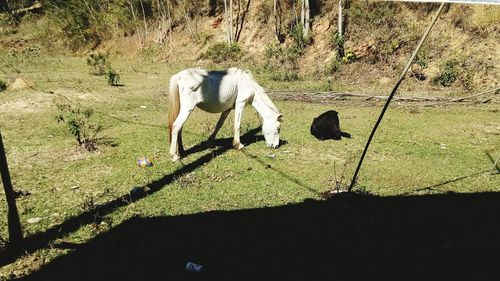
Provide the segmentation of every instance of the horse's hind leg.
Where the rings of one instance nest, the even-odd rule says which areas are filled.
[[[240,142],[240,127],[242,114],[246,103],[245,101],[240,101],[242,102],[236,102],[235,109],[234,131],[233,147],[237,149],[241,149],[245,146]]]
[[[181,128],[178,133],[178,137],[177,141],[178,149],[180,157],[183,157],[185,153],[184,146],[183,148],[182,135],[182,128]]]
[[[232,109],[229,109],[221,113],[221,115],[217,123],[213,132],[210,136],[209,138],[209,142],[211,142],[215,141],[216,137],[216,136],[218,132],[222,126],[227,117],[231,110]]]
[[[172,156],[172,161],[174,162],[180,159],[179,149],[182,147],[181,132],[183,125],[193,110],[195,105],[193,105],[188,103],[184,103],[183,104],[181,100],[181,106],[179,114],[174,122],[172,126],[172,139],[170,149],[170,153]]]

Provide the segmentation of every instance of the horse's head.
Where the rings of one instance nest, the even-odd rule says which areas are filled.
[[[280,129],[280,125],[282,114],[279,114],[277,118],[275,119],[264,119],[263,122],[262,127],[262,131],[264,135],[267,147],[273,148],[277,148],[279,146],[280,140],[279,135]]]

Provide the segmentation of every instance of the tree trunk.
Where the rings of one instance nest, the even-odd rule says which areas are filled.
[[[231,45],[233,41],[233,0],[230,0],[229,4],[230,20],[230,32],[229,30]]]
[[[242,13],[240,21],[239,20],[240,24],[236,27],[235,41],[238,42],[240,38],[243,27],[247,13],[248,13],[251,1],[252,0],[247,0],[246,8],[245,9]]]
[[[274,14],[275,26],[275,33],[278,43],[280,40],[281,20],[281,16],[279,0],[274,0],[274,5],[273,10]]]
[[[169,42],[171,45],[172,29],[172,24],[171,7],[170,0],[167,0],[167,13],[169,24]]]
[[[17,209],[16,204],[14,191],[12,185],[8,168],[7,161],[3,144],[2,137],[0,131],[0,171],[5,192],[7,202],[8,206],[8,220],[9,242],[9,247],[17,248],[21,245],[22,239],[22,230]]]
[[[232,41],[231,40],[232,36],[231,35],[231,23],[229,19],[228,12],[227,4],[227,0],[224,0],[224,9],[225,19],[227,24],[226,31],[226,37],[228,44],[228,46],[231,46]]]
[[[209,0],[209,16],[212,17],[216,15],[217,5],[217,0]]]
[[[147,27],[147,23],[146,18],[145,11],[143,3],[143,1],[141,0],[140,1],[143,17],[144,26],[145,40],[147,40],[148,31]]]
[[[137,25],[137,20],[134,9],[132,2],[129,0],[128,2],[130,6],[132,15],[134,21],[134,25],[136,28],[136,33],[139,39],[139,45],[142,49],[142,41],[139,29]]]
[[[10,10],[9,5],[7,0],[0,0],[0,12],[9,12]]]
[[[191,26],[191,25],[188,13],[187,6],[187,0],[184,0],[184,9],[183,7],[184,13],[186,24],[191,35],[193,39],[195,38],[195,34]]]
[[[303,34],[304,38],[308,37],[310,28],[310,13],[309,0],[303,0],[304,4],[304,14],[305,14],[303,26],[304,29]]]
[[[342,26],[343,24],[343,37],[346,33],[347,34],[349,10],[350,6],[350,0],[345,0],[344,5],[343,21]]]
[[[342,0],[339,0],[338,3],[338,32],[341,37],[343,34],[343,27],[342,6]]]

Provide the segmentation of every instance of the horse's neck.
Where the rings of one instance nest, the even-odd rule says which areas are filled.
[[[266,94],[262,91],[256,90],[255,93],[253,100],[252,105],[256,110],[262,117],[264,119],[277,119],[279,114],[276,108],[272,102]]]

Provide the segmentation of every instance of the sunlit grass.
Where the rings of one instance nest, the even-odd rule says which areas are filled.
[[[10,90],[0,95],[0,123],[13,184],[17,188],[30,191],[31,195],[19,198],[17,202],[25,236],[41,232],[89,208],[88,202],[101,205],[127,194],[134,186],[142,186],[173,174],[175,180],[147,197],[105,215],[106,225],[86,225],[62,239],[72,242],[80,243],[132,216],[175,215],[220,210],[229,210],[281,205],[321,198],[320,194],[333,188],[335,176],[349,182],[369,133],[380,111],[380,107],[346,102],[331,104],[311,104],[289,101],[275,103],[284,115],[281,139],[288,143],[276,150],[267,149],[263,141],[252,142],[244,150],[222,149],[222,154],[212,156],[212,152],[222,148],[206,149],[189,155],[179,163],[171,163],[167,150],[168,145],[166,123],[167,113],[166,92],[170,75],[184,67],[180,65],[148,64],[136,61],[116,60],[110,61],[122,78],[123,87],[108,87],[104,78],[90,74],[83,57],[68,58],[47,58],[31,64],[18,63],[18,74],[10,68],[12,75],[20,76],[33,83],[33,88]],[[395,104],[388,112],[377,133],[360,174],[358,188],[376,195],[393,195],[462,192],[500,191],[500,178],[488,173],[493,165],[486,152],[497,158],[500,152],[498,104],[471,106],[423,107],[416,109]],[[100,136],[110,140],[115,146],[101,145],[95,153],[79,149],[65,126],[54,119],[56,109],[52,100],[59,96],[67,97],[72,103],[96,109],[99,122],[105,127]],[[339,111],[342,129],[354,137],[340,141],[318,141],[308,133],[312,118],[329,109]],[[207,139],[219,116],[196,110],[187,121],[183,133],[185,147],[189,148]],[[1,275],[27,272],[65,251],[44,249],[0,270]],[[254,109],[248,106],[243,112],[242,134],[260,126]],[[155,165],[147,170],[138,167],[135,160],[144,154],[152,159]],[[219,133],[219,138],[232,138],[232,114]],[[207,159],[189,173],[179,174],[179,169],[201,159]],[[0,216],[0,237],[7,237],[6,216]],[[6,202],[1,195],[0,208],[2,214],[6,214]],[[27,220],[36,217],[43,218],[38,224],[28,224]],[[38,263],[28,264],[37,256]]]

